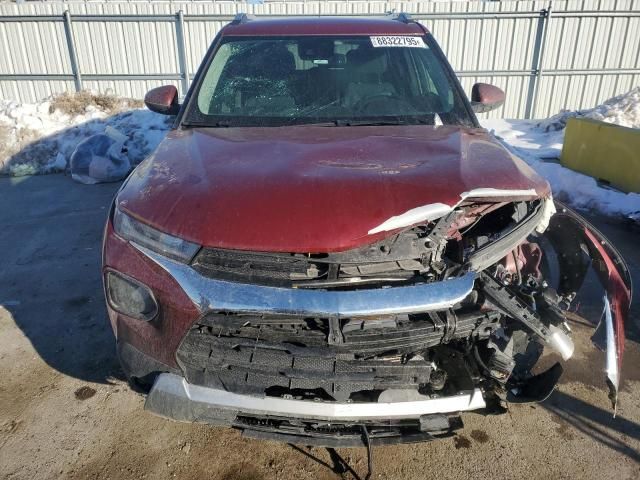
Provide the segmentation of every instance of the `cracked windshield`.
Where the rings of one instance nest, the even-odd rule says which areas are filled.
[[[473,126],[473,122],[433,40],[429,35],[397,37],[296,37],[255,39],[229,38],[218,48],[195,94],[185,118],[185,124],[193,126],[274,126],[303,124],[349,125],[412,124]]]

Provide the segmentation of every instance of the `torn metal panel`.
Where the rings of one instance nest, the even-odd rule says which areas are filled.
[[[460,194],[460,200],[453,205],[448,205],[441,203],[436,203],[417,207],[396,216],[390,218],[381,224],[369,230],[368,233],[370,235],[385,231],[390,231],[414,225],[423,222],[427,222],[441,217],[452,211],[464,201],[473,198],[484,198],[488,199],[493,198],[533,198],[537,197],[537,193],[535,189],[515,190],[488,188],[477,188]]]
[[[390,218],[376,227],[368,231],[369,236],[370,235],[385,231],[390,231],[409,226],[419,223],[431,221],[441,217],[453,210],[453,207],[440,203],[417,207],[399,215]]]
[[[538,194],[535,189],[508,189],[486,188],[476,188],[467,192],[463,192],[460,196],[462,200],[469,198],[483,198],[506,197],[511,198],[526,197],[530,198],[538,196]]]

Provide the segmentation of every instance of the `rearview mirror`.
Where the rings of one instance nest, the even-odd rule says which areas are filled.
[[[505,92],[499,88],[489,84],[483,83],[477,83],[472,86],[471,103],[472,109],[477,113],[484,113],[498,108],[504,104],[505,98]]]
[[[144,98],[144,102],[148,109],[155,112],[166,115],[175,115],[179,112],[180,108],[178,101],[178,92],[176,87],[172,85],[166,85],[149,90]]]

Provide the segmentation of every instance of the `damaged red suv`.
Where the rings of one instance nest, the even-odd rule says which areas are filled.
[[[106,228],[103,253],[105,292],[121,365],[131,381],[149,388],[145,409],[168,418],[232,426],[251,436],[312,445],[342,446],[417,441],[448,435],[461,426],[460,411],[499,411],[506,402],[541,401],[551,393],[563,370],[560,363],[537,375],[531,373],[545,346],[569,361],[574,349],[565,315],[592,264],[604,285],[605,314],[599,329],[607,353],[606,376],[615,402],[632,287],[625,263],[608,241],[576,214],[552,200],[549,184],[480,127],[474,113],[501,106],[505,94],[495,86],[475,84],[469,101],[431,33],[404,14],[372,18],[296,18],[255,20],[241,15],[216,36],[181,106],[174,86],[155,88],[144,99],[151,110],[176,116],[175,126],[155,152],[134,170],[117,194]]]

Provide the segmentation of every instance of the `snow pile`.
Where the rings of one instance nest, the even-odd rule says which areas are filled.
[[[592,210],[609,215],[620,215],[631,217],[640,211],[640,195],[635,193],[627,194],[598,184],[595,179],[564,167],[557,162],[563,145],[564,129],[567,119],[573,117],[586,117],[634,128],[640,128],[640,86],[625,94],[615,97],[592,109],[575,112],[564,112],[542,121],[512,120],[483,120],[483,126],[494,133],[513,153],[523,159],[551,184],[555,198],[565,202],[576,208]]]
[[[561,130],[565,128],[567,120],[574,117],[584,117],[631,128],[640,128],[640,86],[625,94],[610,99],[598,106],[592,109],[579,111],[563,111],[545,120],[539,122],[537,126],[547,132],[557,130]]]
[[[142,108],[130,108],[140,106],[140,102],[109,96],[97,96],[82,92],[74,95],[65,95],[45,100],[36,104],[24,104],[0,99],[0,174],[16,176],[64,171],[68,168],[71,156],[78,144],[92,135],[104,133],[106,128],[111,127],[128,137],[125,146],[130,165],[136,165],[155,149],[170,127],[171,119]]]

